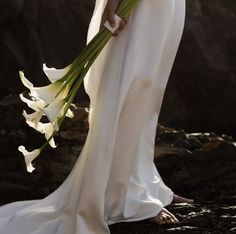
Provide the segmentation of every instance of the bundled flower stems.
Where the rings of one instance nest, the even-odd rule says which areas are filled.
[[[44,135],[47,141],[40,147],[30,152],[26,150],[24,146],[19,146],[18,150],[24,155],[26,167],[28,172],[32,172],[35,168],[33,167],[32,162],[35,158],[39,156],[42,151],[49,145],[54,148],[56,148],[54,137],[59,130],[64,121],[65,117],[73,118],[73,113],[70,108],[76,94],[82,83],[84,78],[91,66],[107,43],[112,36],[112,32],[106,27],[104,25],[98,33],[82,51],[74,61],[64,69],[47,68],[44,64],[43,69],[51,84],[41,87],[34,87],[32,83],[28,80],[27,80],[22,71],[19,72],[22,83],[30,90],[27,97],[20,93],[21,100],[27,104],[34,112],[29,114],[24,109],[23,114],[28,125]],[[138,3],[140,0],[123,0],[120,4],[116,13],[121,18],[129,16],[129,15]],[[43,116],[46,116],[49,121],[48,123],[40,122]]]

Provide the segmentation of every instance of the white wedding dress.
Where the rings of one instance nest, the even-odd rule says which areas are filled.
[[[171,203],[173,198],[173,193],[163,182],[153,162],[156,128],[161,105],[165,89],[182,34],[185,15],[185,0],[140,0],[139,5],[132,14],[126,27],[117,38],[112,38],[92,67],[84,82],[85,89],[90,98],[89,124],[90,128],[84,145],[76,164],[68,177],[57,190],[42,200],[22,201],[11,203],[0,207],[0,234],[106,234],[110,233],[108,225],[115,223],[142,220],[157,215],[163,207]],[[107,0],[97,0],[95,9],[88,32],[88,42],[98,32],[102,13]]]

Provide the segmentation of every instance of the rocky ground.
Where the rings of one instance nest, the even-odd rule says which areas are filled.
[[[174,213],[182,222],[177,225],[172,225],[158,226],[147,221],[115,224],[110,227],[112,234],[142,234],[177,233],[232,233],[236,232],[236,155],[236,148],[233,140],[230,136],[224,135],[217,135],[213,133],[187,133],[183,131],[179,131],[159,125],[157,130],[155,154],[155,162],[159,171],[167,185],[171,187],[177,194],[196,199],[193,205],[182,204],[172,205],[167,208]],[[18,144],[35,147],[41,145],[43,138],[25,125],[24,121],[21,115],[22,107],[15,97],[9,98],[0,103],[0,148],[1,152],[0,171],[0,203],[3,204],[18,200],[39,199],[44,197],[53,191],[59,186],[69,173],[77,158],[85,140],[88,129],[86,107],[88,103],[84,103],[80,104],[80,108],[75,108],[76,116],[72,121],[66,122],[61,132],[57,137],[57,142],[61,145],[55,150],[48,149],[35,162],[36,170],[31,174],[26,172],[22,156],[17,150]]]
[[[148,233],[152,234],[167,233],[236,233],[236,191],[235,187],[236,183],[236,174],[235,170],[236,162],[236,148],[230,136],[218,136],[213,133],[196,133],[188,134],[183,131],[177,131],[159,126],[156,142],[156,157],[155,162],[158,169],[163,178],[170,187],[177,193],[187,197],[194,198],[196,202],[192,205],[184,204],[173,205],[169,206],[169,210],[175,214],[182,222],[178,225],[167,225],[160,227],[146,221],[128,224],[117,224],[111,227],[113,233]]]

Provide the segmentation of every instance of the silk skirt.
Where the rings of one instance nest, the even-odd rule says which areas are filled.
[[[0,234],[110,234],[108,225],[120,222],[128,222],[141,220],[156,216],[163,208],[171,203],[173,198],[173,191],[165,185],[153,162],[156,130],[162,102],[166,86],[182,35],[185,16],[185,0],[141,0],[138,6],[132,13],[125,28],[117,38],[113,37],[106,46],[91,68],[84,81],[85,90],[90,99],[89,116],[89,131],[84,145],[76,163],[70,174],[57,190],[41,200],[21,201],[11,203],[0,207]],[[106,4],[106,0],[97,0],[88,31],[88,43],[99,30],[102,13]]]

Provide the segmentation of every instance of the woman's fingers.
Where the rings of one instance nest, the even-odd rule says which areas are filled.
[[[100,29],[104,24],[107,20],[108,22],[112,28],[114,28],[116,24],[115,16],[116,10],[119,4],[119,1],[121,0],[111,0],[113,1],[108,1],[103,13],[101,21]],[[115,37],[119,35],[120,31],[122,31],[127,23],[127,19],[123,18],[125,19],[121,19],[121,21],[119,22],[119,26],[112,35],[115,36]]]
[[[115,25],[115,20],[114,15],[115,17],[115,12],[111,11],[113,12],[109,11],[108,12],[107,19],[111,27],[114,27]]]
[[[114,27],[115,25],[115,18],[114,18],[116,10],[118,6],[119,2],[118,0],[116,0],[109,2],[109,4],[107,6],[107,19],[111,27]]]
[[[120,31],[124,29],[126,24],[124,20],[122,19],[120,22],[118,30],[119,28]]]
[[[113,33],[113,37],[114,35],[115,37],[119,35],[120,31],[122,31],[125,27],[127,23],[127,20],[126,19],[122,19],[119,24],[119,28]]]
[[[100,28],[100,30],[106,21],[107,19],[107,8],[105,8],[104,12],[103,12],[101,20]]]

